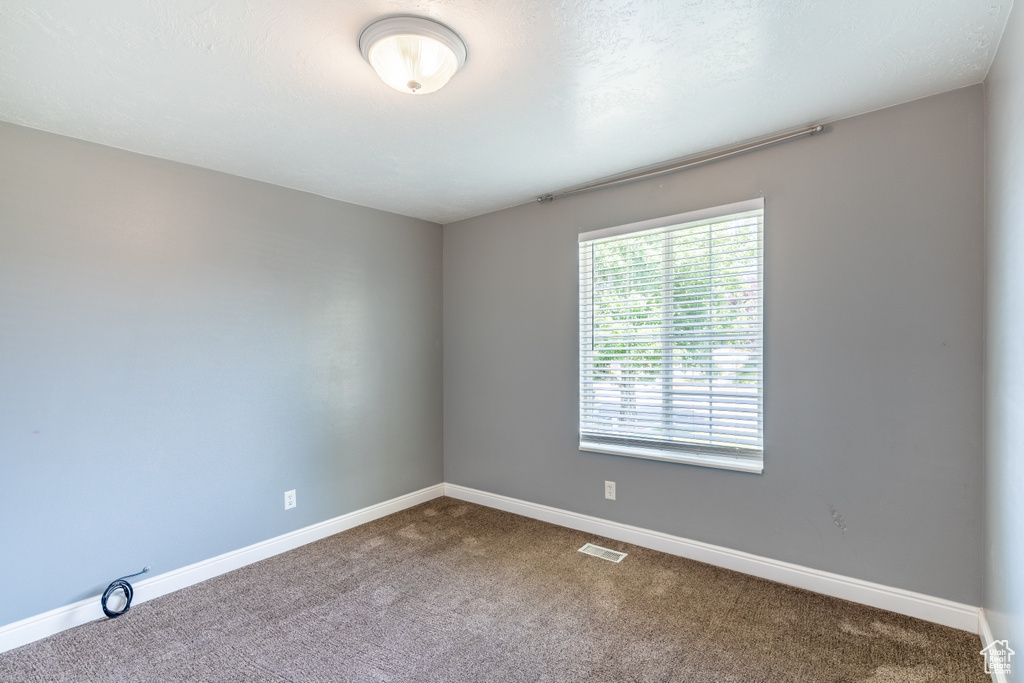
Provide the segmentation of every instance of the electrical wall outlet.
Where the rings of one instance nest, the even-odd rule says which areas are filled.
[[[291,490],[284,493],[284,506],[285,510],[291,509],[296,507],[296,490]]]
[[[616,500],[616,483],[613,481],[605,481],[605,499]]]

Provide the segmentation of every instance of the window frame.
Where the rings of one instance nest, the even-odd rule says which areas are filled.
[[[765,217],[763,197],[617,226],[580,233],[578,237],[579,244],[648,231],[684,229],[687,224],[703,223],[737,214],[761,211],[757,246],[757,269],[759,285],[759,309],[760,355],[758,359],[760,370],[758,394],[758,435],[761,447],[758,456],[729,454],[730,448],[713,446],[673,449],[650,438],[651,448],[640,445],[644,440],[642,436],[623,437],[621,441],[632,441],[632,444],[614,443],[584,440],[584,329],[584,267],[582,249],[579,254],[577,317],[578,422],[577,426],[578,446],[580,451],[618,455],[754,473],[763,473],[764,455],[764,422],[765,370],[764,366],[765,344],[764,310],[765,306],[764,249]],[[594,274],[592,269],[588,286],[592,292]],[[591,324],[595,313],[591,310]]]

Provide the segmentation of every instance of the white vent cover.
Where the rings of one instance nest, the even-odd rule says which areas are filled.
[[[580,552],[617,563],[621,562],[627,555],[627,553],[619,552],[588,543],[579,549]]]

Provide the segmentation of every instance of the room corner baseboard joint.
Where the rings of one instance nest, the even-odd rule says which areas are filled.
[[[993,634],[984,609],[979,609],[979,634],[982,644],[984,650],[996,640]],[[1006,674],[1001,671],[994,671],[991,675],[993,683],[1009,683]]]

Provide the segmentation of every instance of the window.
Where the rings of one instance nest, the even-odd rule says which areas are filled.
[[[763,285],[763,198],[579,235],[580,449],[756,472],[762,472],[763,432],[762,311]]]

